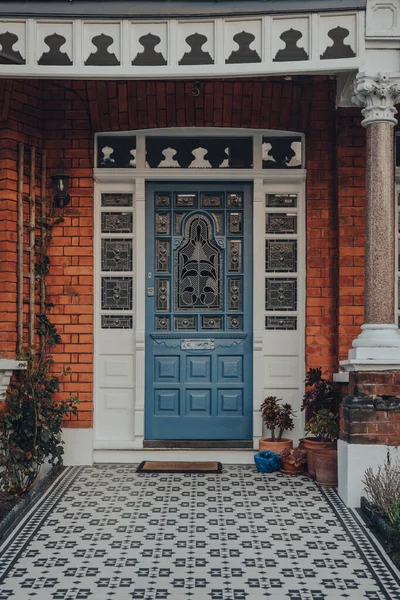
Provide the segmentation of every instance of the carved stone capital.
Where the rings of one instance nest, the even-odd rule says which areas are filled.
[[[395,105],[400,103],[400,86],[398,82],[390,79],[389,75],[380,73],[373,76],[369,76],[364,73],[359,73],[354,82],[354,93],[352,97],[352,102],[358,106],[364,107],[361,111],[364,117],[362,124],[364,126],[378,122],[384,122],[396,125],[397,123],[395,116],[397,112]]]

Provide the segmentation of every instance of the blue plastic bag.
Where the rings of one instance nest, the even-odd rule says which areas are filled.
[[[268,450],[264,450],[254,455],[254,460],[258,471],[263,473],[268,472],[273,472],[279,470],[281,467],[281,462],[280,455]]]

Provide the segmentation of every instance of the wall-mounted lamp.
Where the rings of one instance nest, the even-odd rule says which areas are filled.
[[[56,206],[60,208],[64,208],[70,201],[70,197],[68,193],[68,185],[70,176],[65,173],[61,170],[60,170],[55,173],[51,177],[53,182],[54,194],[54,199]]]

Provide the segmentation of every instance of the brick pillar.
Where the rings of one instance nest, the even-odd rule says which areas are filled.
[[[369,77],[363,73],[356,76],[354,103],[362,107],[363,120],[362,125],[367,129],[366,158],[365,265],[364,325],[361,332],[354,341],[347,360],[340,363],[349,373],[349,395],[345,398],[341,411],[339,450],[339,493],[348,506],[358,506],[363,492],[363,480],[366,468],[384,463],[388,447],[396,447],[400,441],[400,333],[395,321],[395,279],[395,251],[394,146],[395,104],[400,101],[400,85],[385,75]]]

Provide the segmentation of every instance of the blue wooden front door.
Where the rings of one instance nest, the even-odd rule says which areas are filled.
[[[146,359],[145,440],[252,440],[252,187],[248,184],[153,183],[148,185],[146,193]]]

